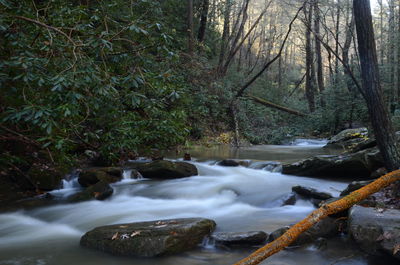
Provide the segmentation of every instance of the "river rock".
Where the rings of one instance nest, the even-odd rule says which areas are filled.
[[[78,202],[85,201],[93,199],[100,200],[104,200],[111,196],[113,194],[113,190],[111,186],[106,181],[102,180],[87,188],[83,191],[75,194],[68,199],[71,202]]]
[[[373,182],[373,180],[368,180],[366,181],[354,181],[349,184],[346,188],[347,189],[343,190],[340,194],[340,196],[345,196],[356,190],[357,190]]]
[[[309,229],[301,234],[296,240],[296,241],[291,244],[291,246],[297,246],[306,244],[311,243],[315,241],[320,238],[329,238],[338,235],[341,231],[343,224],[341,220],[334,218],[328,217],[323,219],[317,223]],[[276,230],[270,234],[268,238],[268,242],[271,242],[278,238],[286,232],[291,226],[286,226]]]
[[[353,154],[333,155],[321,155],[302,160],[296,163],[283,165],[282,173],[291,175],[320,177],[331,176],[341,177],[364,178],[369,178],[372,172],[383,166],[383,160],[378,149],[376,148],[371,148]]]
[[[27,174],[31,180],[34,185],[41,190],[48,191],[56,189],[60,187],[61,181],[61,173],[54,169],[54,168],[41,164],[33,164],[29,170]]]
[[[80,243],[82,246],[95,249],[117,255],[148,257],[152,257],[180,253],[194,248],[202,242],[203,238],[208,235],[215,229],[216,224],[213,220],[198,218],[186,218],[182,219],[176,219],[156,221],[121,224],[98,227],[88,232],[81,238]]]
[[[283,196],[281,199],[282,201],[281,206],[291,205],[295,205],[295,204],[297,200],[297,198],[296,193],[292,192],[288,194]]]
[[[239,162],[236,161],[231,159],[226,159],[224,160],[223,160],[219,162],[218,161],[218,165],[228,167],[236,167],[240,166]]]
[[[159,179],[166,179],[183,178],[193,176],[198,174],[197,168],[192,164],[185,162],[175,162],[164,160],[158,160],[148,163],[143,163],[136,165],[135,169],[139,171],[144,178]]]
[[[362,144],[369,140],[368,135],[368,129],[364,127],[361,128],[351,129],[344,130],[339,133],[331,138],[328,142],[326,146],[327,147],[339,148],[343,148],[347,150],[353,148],[354,148],[358,145]]]
[[[293,186],[292,189],[292,191],[297,193],[298,194],[307,198],[321,200],[326,200],[332,198],[333,196],[332,194],[325,192],[319,191],[315,189],[310,187],[298,186]]]
[[[385,253],[395,257],[395,258],[400,259],[400,210],[390,209],[379,209],[367,207],[353,206],[350,211],[349,218],[349,233],[363,250],[371,254],[380,254]]]
[[[116,167],[98,167],[100,168],[96,168],[82,169],[79,175],[78,180],[79,184],[83,186],[84,187],[88,187],[95,184],[100,181],[104,181],[108,183],[113,183],[118,181],[121,180],[123,172],[122,168]]]
[[[213,233],[211,236],[212,239],[214,239],[216,244],[224,245],[228,246],[237,245],[251,245],[260,244],[264,243],[268,236],[265,232],[261,231],[252,231],[248,232],[223,232]]]

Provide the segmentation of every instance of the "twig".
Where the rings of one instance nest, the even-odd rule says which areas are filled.
[[[55,27],[48,25],[36,20],[22,16],[15,16],[15,18],[16,18],[33,23],[40,26],[54,31],[62,35],[75,46],[77,46],[73,39],[66,34],[66,33]]]

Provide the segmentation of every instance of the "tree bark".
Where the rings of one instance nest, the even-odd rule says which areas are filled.
[[[193,25],[193,0],[188,0],[187,14],[188,18],[188,26],[187,30],[188,34],[188,52],[189,54],[193,54],[194,48],[194,44]]]
[[[306,81],[305,92],[309,107],[309,110],[311,113],[315,111],[315,83],[314,58],[312,48],[311,27],[311,23],[313,16],[313,9],[311,4],[308,4],[308,8],[304,8],[304,13],[307,18],[307,23],[309,24],[306,29],[306,42],[305,46],[306,54]]]
[[[384,160],[387,170],[394,170],[400,168],[400,154],[390,118],[384,103],[380,81],[375,42],[372,22],[372,18],[369,0],[353,0],[353,7],[357,34],[358,46],[361,68],[362,86],[370,117],[376,140]]]
[[[324,84],[323,67],[322,56],[321,47],[321,43],[318,38],[315,38],[315,50],[316,54],[317,72],[317,80],[319,93],[323,93],[324,89],[325,89]],[[320,34],[320,15],[319,4],[319,0],[315,0],[314,3],[315,20],[314,21],[315,34],[319,36]],[[321,104],[323,107],[324,103],[321,96]]]
[[[253,265],[261,263],[262,261],[287,247],[297,239],[299,235],[310,228],[319,221],[330,215],[343,211],[373,194],[393,183],[400,180],[400,170],[395,171],[383,176],[366,186],[360,189],[355,191],[339,200],[322,206],[314,211],[304,219],[291,227],[287,232],[277,239],[254,252],[246,258],[234,264],[236,265]]]
[[[255,102],[267,107],[276,109],[290,114],[302,117],[304,117],[307,115],[305,114],[295,110],[284,107],[268,101],[255,96],[249,95],[248,97],[254,101]]]
[[[208,15],[209,5],[209,0],[204,0],[202,1],[201,12],[200,25],[198,33],[198,39],[199,43],[201,43],[203,42],[205,38],[205,34],[207,26]]]
[[[220,50],[219,59],[217,70],[218,74],[220,75],[223,65],[225,57],[227,47],[228,43],[228,39],[230,30],[230,21],[231,5],[231,1],[233,0],[226,0],[225,3],[224,17],[223,32],[222,37]]]

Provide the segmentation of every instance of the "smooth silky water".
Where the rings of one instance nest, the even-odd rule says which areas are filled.
[[[130,257],[118,257],[96,251],[83,248],[79,246],[80,237],[87,231],[95,227],[103,225],[162,219],[190,217],[205,217],[217,221],[217,231],[247,231],[262,230],[268,232],[300,220],[314,209],[311,203],[299,200],[294,206],[279,207],[282,197],[289,193],[293,185],[302,185],[314,187],[338,195],[339,191],[345,188],[348,181],[335,181],[283,175],[262,170],[240,167],[222,167],[215,164],[215,159],[228,158],[250,159],[255,160],[292,161],[318,154],[327,154],[328,150],[321,148],[325,142],[303,140],[289,146],[259,146],[244,148],[239,151],[225,147],[209,150],[189,149],[192,156],[206,162],[192,162],[199,169],[199,176],[175,180],[159,181],[141,179],[137,180],[129,179],[129,172],[125,172],[123,181],[114,184],[114,195],[106,201],[92,201],[73,204],[60,204],[27,211],[11,212],[0,214],[0,264],[36,265],[53,264],[61,265],[78,264],[108,265],[155,264],[165,265],[174,264],[231,264],[246,256],[255,248],[239,249],[217,248],[206,242],[197,249],[183,254],[166,257],[142,259]],[[320,251],[312,244],[299,248],[290,248],[275,255],[262,264],[286,265],[335,264],[373,265],[383,264],[382,259],[375,261],[367,257],[344,237],[328,241],[326,249]],[[64,188],[52,194],[61,199],[81,190],[75,179],[64,183]]]

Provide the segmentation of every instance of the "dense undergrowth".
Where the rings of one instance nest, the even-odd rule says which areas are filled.
[[[180,0],[156,1],[143,0],[125,1],[120,0],[100,1],[33,0],[21,1],[1,0],[0,27],[0,105],[1,111],[0,162],[3,176],[10,170],[15,174],[25,174],[38,162],[56,167],[73,164],[83,156],[97,155],[102,164],[110,164],[140,155],[147,155],[183,144],[189,140],[198,140],[213,136],[221,143],[230,143],[233,127],[229,107],[238,88],[248,77],[248,69],[240,70],[232,66],[223,78],[215,76],[221,37],[221,26],[218,21],[208,23],[205,42],[197,43],[194,54],[187,54],[186,3]],[[328,87],[320,97],[317,110],[305,118],[300,118],[258,105],[245,97],[240,99],[238,116],[240,135],[253,144],[275,144],[285,142],[296,136],[327,136],[355,123],[365,125],[368,120],[365,107],[360,96],[353,96],[346,87],[347,80],[341,74],[335,87]],[[307,103],[302,89],[293,90],[303,70],[300,64],[286,69],[283,81],[278,86],[276,79],[278,69],[276,64],[251,87],[251,93],[279,104],[307,113]],[[200,10],[200,1],[195,1],[195,29],[199,28]],[[221,17],[224,6],[218,6],[216,10]]]

